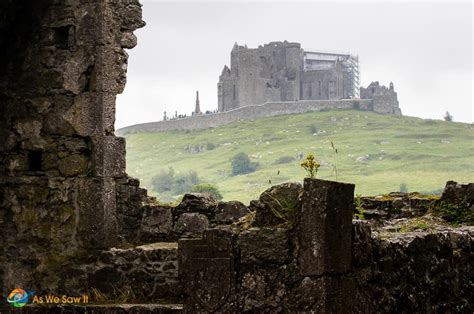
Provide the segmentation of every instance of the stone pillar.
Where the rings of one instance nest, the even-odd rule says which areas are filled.
[[[199,91],[196,91],[196,96],[195,109],[194,114],[197,115],[201,114],[200,106],[199,95]]]
[[[235,301],[236,289],[236,275],[234,261],[235,256],[233,235],[230,231],[217,229],[210,229],[205,231],[202,239],[181,239],[178,243],[178,254],[179,258],[178,265],[180,281],[183,283],[183,290],[185,294],[184,307],[186,313],[232,313],[236,312],[236,305]]]
[[[313,292],[319,295],[315,298],[319,300],[313,307],[322,313],[331,313],[350,312],[353,295],[353,285],[349,273],[351,269],[352,223],[354,185],[324,180],[305,178],[304,183],[304,189],[301,214],[298,230],[299,249],[298,254],[298,266],[299,274],[305,278],[304,283],[312,282],[317,283],[318,288]]]

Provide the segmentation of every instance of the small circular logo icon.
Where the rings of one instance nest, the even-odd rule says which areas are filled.
[[[7,299],[8,303],[9,303],[14,307],[19,308],[25,306],[28,301],[29,295],[28,297],[28,293],[24,290],[20,288],[17,288],[12,291],[9,295]]]

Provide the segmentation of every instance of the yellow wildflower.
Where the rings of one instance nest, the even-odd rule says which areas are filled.
[[[307,174],[310,178],[314,178],[317,172],[319,167],[320,167],[320,163],[318,163],[313,154],[308,154],[305,160],[301,163],[301,167],[303,167],[307,173]]]

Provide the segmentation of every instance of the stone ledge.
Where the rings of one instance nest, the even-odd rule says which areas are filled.
[[[90,304],[88,305],[54,305],[50,306],[38,305],[27,305],[22,311],[22,313],[43,313],[46,311],[49,313],[111,313],[181,313],[183,310],[183,304]]]

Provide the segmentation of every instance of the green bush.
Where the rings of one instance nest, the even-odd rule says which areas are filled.
[[[296,159],[295,158],[291,156],[282,156],[273,162],[275,163],[273,164],[284,164],[292,162]]]
[[[309,126],[309,132],[311,135],[316,133],[320,130],[313,124]]]
[[[214,143],[210,142],[209,142],[207,143],[206,144],[206,149],[208,150],[212,150],[216,148],[216,145]]]
[[[153,191],[160,193],[166,192],[174,194],[182,194],[187,193],[191,191],[192,187],[200,183],[200,179],[195,171],[192,171],[186,174],[176,175],[174,169],[170,167],[167,171],[163,171],[159,174],[153,177],[151,181]]]
[[[176,176],[174,182],[173,186],[173,190],[175,194],[182,194],[190,192],[193,186],[200,183],[200,181],[196,172],[192,171],[187,174],[184,174]]]
[[[161,171],[159,175],[154,176],[151,180],[152,189],[157,192],[168,192],[172,190],[174,181],[174,177],[175,173],[173,168],[171,167],[166,171]]]
[[[218,200],[222,200],[223,198],[222,194],[220,192],[216,186],[208,183],[204,183],[202,184],[198,184],[193,186],[191,190],[191,192],[201,193],[208,194],[212,196],[216,199]]]
[[[364,214],[366,211],[363,206],[364,205],[363,202],[362,197],[360,194],[356,194],[355,203],[355,210],[354,217],[357,219],[365,219]]]
[[[468,208],[466,204],[462,204],[450,203],[445,201],[441,201],[433,210],[435,215],[439,216],[450,223],[454,225],[465,224],[470,225],[474,225],[474,212],[469,208]]]
[[[244,174],[253,172],[257,169],[258,165],[258,163],[252,162],[248,156],[248,155],[242,152],[237,154],[233,157],[231,162],[232,172],[233,175]]]

